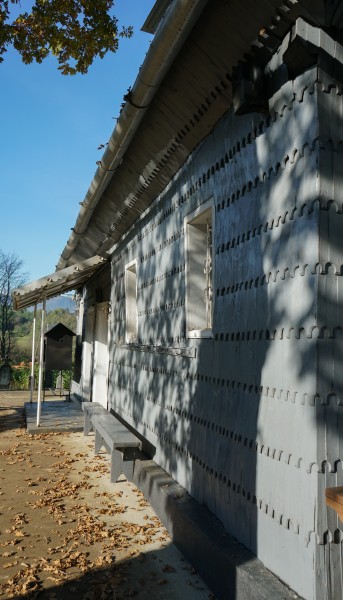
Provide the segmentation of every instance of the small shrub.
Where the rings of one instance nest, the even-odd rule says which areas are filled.
[[[10,387],[11,390],[30,390],[31,363],[22,362],[18,365],[12,366],[12,375]],[[63,385],[64,389],[69,389],[71,380],[71,371],[63,371]],[[52,388],[56,388],[56,381],[58,376],[60,372],[57,369],[52,372]],[[38,386],[39,366],[35,365],[34,371],[35,381],[35,389],[37,390]]]
[[[11,390],[25,390],[29,389],[29,383],[31,371],[31,367],[29,364],[21,363],[20,364],[12,367],[12,375],[10,387]]]

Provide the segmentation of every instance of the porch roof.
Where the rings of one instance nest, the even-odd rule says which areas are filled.
[[[42,301],[44,297],[48,299],[74,289],[81,287],[95,272],[100,267],[107,261],[104,258],[97,255],[90,258],[65,268],[39,279],[26,284],[13,290],[12,293],[13,306],[16,311],[36,304]]]

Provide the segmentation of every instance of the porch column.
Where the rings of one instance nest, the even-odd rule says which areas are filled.
[[[40,424],[41,406],[42,385],[43,373],[43,369],[44,347],[44,328],[45,322],[46,300],[45,296],[43,300],[42,313],[41,324],[40,347],[39,372],[38,385],[38,391],[37,414],[37,428]]]
[[[32,350],[31,371],[30,392],[30,402],[31,404],[33,400],[34,382],[34,377],[35,355],[35,344],[36,326],[37,304],[35,304],[34,309],[33,325],[32,332]]]

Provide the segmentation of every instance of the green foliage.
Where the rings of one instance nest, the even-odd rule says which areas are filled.
[[[23,362],[27,363],[31,361],[32,353],[32,334],[20,337],[15,337],[15,342],[14,347],[12,353],[12,364],[17,365]]]
[[[47,311],[46,320],[46,329],[50,329],[59,323],[61,323],[73,331],[75,331],[76,327],[76,314],[69,311],[63,308],[57,308],[48,312]],[[38,319],[40,323],[41,311],[38,311]]]
[[[61,323],[73,331],[76,329],[76,314],[69,311],[63,308],[57,308],[47,312],[45,319],[45,329],[47,330],[53,327],[59,323]],[[14,313],[14,321],[15,335],[19,337],[31,335],[34,316],[34,312],[31,310],[23,309]],[[41,310],[37,310],[36,327],[39,331],[41,320]]]
[[[119,37],[131,37],[133,31],[131,26],[119,30],[117,18],[109,14],[114,4],[114,0],[34,0],[31,13],[23,12],[11,21],[11,5],[17,5],[19,0],[1,0],[0,5],[0,63],[10,44],[20,53],[24,63],[29,64],[35,61],[40,63],[50,54],[56,56],[59,64],[58,68],[63,75],[81,73],[87,73],[89,67],[96,56],[103,58],[108,51],[115,52],[118,48]]]
[[[12,390],[28,390],[29,388],[30,377],[31,369],[29,365],[24,364],[14,369],[13,368],[11,382],[11,386],[10,386]],[[36,381],[38,378],[38,367],[35,368],[36,376]]]
[[[29,363],[25,363],[23,362],[15,367],[12,371],[12,375],[11,382],[10,386],[11,390],[29,390],[30,386],[31,367]],[[70,389],[71,377],[71,371],[63,371],[63,385],[64,389]],[[36,363],[34,370],[35,389],[37,389],[38,383],[39,371],[39,367]],[[53,388],[57,387],[56,386],[56,381],[58,376],[60,372],[55,370],[52,372],[53,376]]]
[[[28,335],[31,333],[33,317],[33,313],[25,309],[16,312],[14,317],[15,319],[15,332],[17,337],[20,337]]]

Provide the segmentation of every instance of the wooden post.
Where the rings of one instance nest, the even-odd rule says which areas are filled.
[[[40,424],[41,408],[42,380],[43,380],[43,369],[44,347],[44,326],[45,322],[46,300],[45,296],[43,300],[42,313],[41,323],[40,342],[40,351],[39,368],[38,391],[37,414],[37,428]]]
[[[35,355],[35,344],[36,326],[37,304],[35,304],[34,311],[33,323],[32,336],[32,350],[31,371],[30,392],[30,402],[31,404],[33,400],[34,382],[34,377]]]

